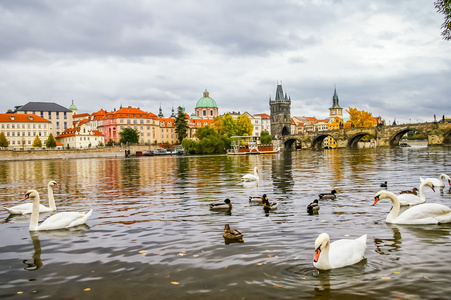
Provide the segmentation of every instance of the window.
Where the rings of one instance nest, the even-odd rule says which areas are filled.
[[[59,112],[56,112],[56,119],[59,119]]]
[[[48,112],[48,118],[50,121],[51,117],[51,112]]]
[[[64,119],[67,119],[67,115],[65,111],[64,114]]]

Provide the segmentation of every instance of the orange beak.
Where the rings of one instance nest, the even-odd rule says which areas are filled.
[[[431,188],[435,193],[435,188],[433,184]]]
[[[315,263],[318,261],[321,251],[318,247],[315,251],[314,257],[313,260]]]
[[[29,197],[29,196],[27,193],[21,201],[27,200]]]
[[[375,200],[373,204],[372,203],[373,207],[380,199],[379,198],[379,196],[375,196]]]

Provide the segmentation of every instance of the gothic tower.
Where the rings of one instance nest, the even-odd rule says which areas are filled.
[[[284,95],[283,90],[281,84],[277,84],[276,94],[274,100],[269,99],[270,109],[271,134],[274,139],[281,138],[282,136],[290,134],[291,120],[291,98],[287,96],[287,94]]]
[[[343,118],[343,110],[339,105],[339,101],[338,96],[336,91],[336,87],[335,86],[334,93],[332,100],[332,105],[329,109],[329,117],[330,119],[334,119],[338,117],[341,121]]]

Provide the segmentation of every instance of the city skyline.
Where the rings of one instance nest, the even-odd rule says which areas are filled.
[[[355,107],[381,117],[391,123],[395,119],[400,123],[432,121],[435,113],[438,118],[451,112],[451,58],[449,54],[450,43],[441,39],[440,32],[443,16],[437,13],[431,1],[422,0],[393,2],[386,0],[375,3],[355,3],[314,0],[316,1],[244,2],[211,3],[207,1],[187,1],[174,5],[161,1],[124,3],[120,1],[76,2],[71,3],[23,1],[0,2],[0,16],[2,23],[0,46],[1,90],[0,112],[31,102],[54,102],[68,107],[73,99],[80,113],[118,109],[120,105],[137,107],[156,114],[161,104],[164,115],[169,116],[173,107],[183,106],[190,115],[205,88],[217,103],[221,114],[228,111],[247,111],[253,114],[269,113],[269,97],[274,98],[277,84],[281,82],[292,103],[291,116],[314,116],[321,119],[327,118],[335,86],[343,109]]]

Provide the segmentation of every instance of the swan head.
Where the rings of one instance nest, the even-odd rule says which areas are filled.
[[[25,195],[23,199],[21,200],[23,201],[29,199],[33,199],[35,198],[39,195],[37,191],[35,190],[28,190]]]
[[[52,180],[53,181],[49,181],[48,186],[52,188],[57,187],[55,188],[59,188],[59,186],[56,181]]]
[[[328,246],[330,242],[330,238],[328,234],[326,233],[321,233],[317,238],[315,241],[315,252],[313,260],[315,263],[318,262],[321,252]]]
[[[425,186],[429,186],[435,193],[435,187],[433,183],[429,180],[425,180],[422,184]]]
[[[373,207],[379,200],[388,198],[392,200],[393,203],[394,203],[393,201],[398,201],[397,196],[391,192],[386,190],[381,190],[375,195],[374,200],[375,198],[373,205],[372,203]]]

